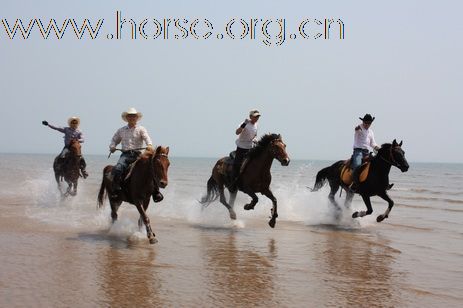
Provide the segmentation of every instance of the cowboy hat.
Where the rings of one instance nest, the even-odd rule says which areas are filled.
[[[69,127],[70,125],[71,127],[71,122],[73,121],[77,121],[77,125],[80,125],[80,119],[77,117],[73,117],[75,116],[71,117],[70,117],[67,122]]]
[[[140,120],[142,117],[143,116],[141,112],[136,112],[138,111],[134,108],[129,108],[129,109],[121,114],[122,119],[126,122],[128,122],[127,118],[127,115],[136,114],[138,116],[138,120]]]
[[[362,118],[360,117],[358,118],[364,122],[373,122],[375,118],[376,117],[372,117],[371,114],[364,114],[366,115]]]
[[[250,111],[249,114],[250,117],[257,117],[261,115],[258,110],[253,109],[253,110]]]

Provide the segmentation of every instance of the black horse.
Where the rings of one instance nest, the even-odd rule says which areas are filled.
[[[389,173],[392,165],[398,168],[404,173],[409,169],[409,165],[405,157],[405,152],[401,149],[402,141],[398,144],[395,139],[391,144],[387,143],[382,145],[376,156],[367,163],[361,166],[370,168],[364,172],[365,180],[361,180],[356,191],[362,198],[367,208],[367,211],[354,212],[352,215],[353,218],[361,217],[372,214],[373,210],[371,204],[370,197],[376,195],[388,202],[388,207],[384,214],[379,215],[376,222],[380,222],[387,218],[394,204],[393,200],[388,196],[387,191],[390,187],[389,180]],[[335,199],[335,195],[341,186],[347,193],[345,202],[345,206],[349,206],[354,194],[349,188],[349,182],[342,178],[345,171],[346,161],[338,161],[332,165],[321,170],[317,173],[315,185],[312,191],[316,191],[323,187],[327,179],[330,187],[329,199],[336,208],[340,208]]]

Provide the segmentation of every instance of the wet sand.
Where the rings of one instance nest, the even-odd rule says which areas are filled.
[[[402,251],[392,247],[390,240],[382,236],[377,228],[345,229],[329,225],[307,226],[300,224],[280,222],[274,230],[266,226],[266,221],[253,221],[244,227],[214,227],[171,219],[167,220],[151,217],[159,243],[150,246],[144,234],[115,227],[89,230],[65,229],[26,218],[24,206],[13,200],[2,200],[0,224],[0,278],[0,307],[120,307],[129,306],[152,307],[317,307],[326,306],[347,307],[460,306],[463,297],[424,291],[413,285],[413,271],[420,271],[401,257]],[[128,209],[122,223],[136,225],[136,213]],[[384,224],[384,229],[391,228]]]

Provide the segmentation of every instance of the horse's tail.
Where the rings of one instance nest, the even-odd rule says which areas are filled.
[[[216,200],[219,196],[218,184],[214,179],[212,175],[208,180],[207,185],[207,194],[204,196],[202,198],[199,202],[204,206],[208,206],[208,205]]]
[[[106,193],[105,186],[105,176],[106,168],[104,168],[103,172],[103,176],[99,192],[98,197],[98,208],[100,208],[103,206],[103,202],[106,196],[105,191]]]
[[[324,168],[319,171],[316,176],[316,180],[314,186],[314,188],[310,190],[312,191],[317,191],[322,188],[325,184],[329,174],[330,170],[333,167],[331,166]]]

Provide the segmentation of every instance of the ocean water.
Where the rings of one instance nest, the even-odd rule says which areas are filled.
[[[387,203],[377,197],[372,197],[373,215],[357,219],[350,218],[353,211],[366,209],[360,197],[356,196],[351,208],[343,210],[341,219],[335,219],[334,210],[327,200],[328,186],[315,193],[306,188],[313,186],[316,173],[333,161],[294,161],[286,168],[275,161],[272,167],[272,190],[278,201],[279,218],[273,230],[267,225],[272,202],[259,194],[259,202],[253,211],[245,211],[242,206],[251,199],[240,192],[235,203],[237,221],[231,221],[225,208],[218,201],[204,208],[197,202],[206,191],[206,184],[216,159],[170,157],[169,186],[163,191],[165,198],[161,203],[151,203],[148,212],[158,243],[149,245],[144,228],[140,231],[137,224],[138,214],[134,206],[124,203],[119,210],[119,220],[112,226],[108,201],[103,209],[97,209],[96,199],[105,165],[115,163],[118,157],[86,156],[90,178],[79,181],[78,195],[63,200],[58,192],[52,170],[53,155],[0,154],[0,231],[0,307],[45,306],[161,306],[242,307],[254,306],[287,307],[354,306],[377,307],[462,307],[463,300],[463,164],[410,163],[410,171],[403,173],[393,167],[389,178],[395,185],[389,194],[396,203],[387,220],[376,223],[376,216],[386,211]]]

